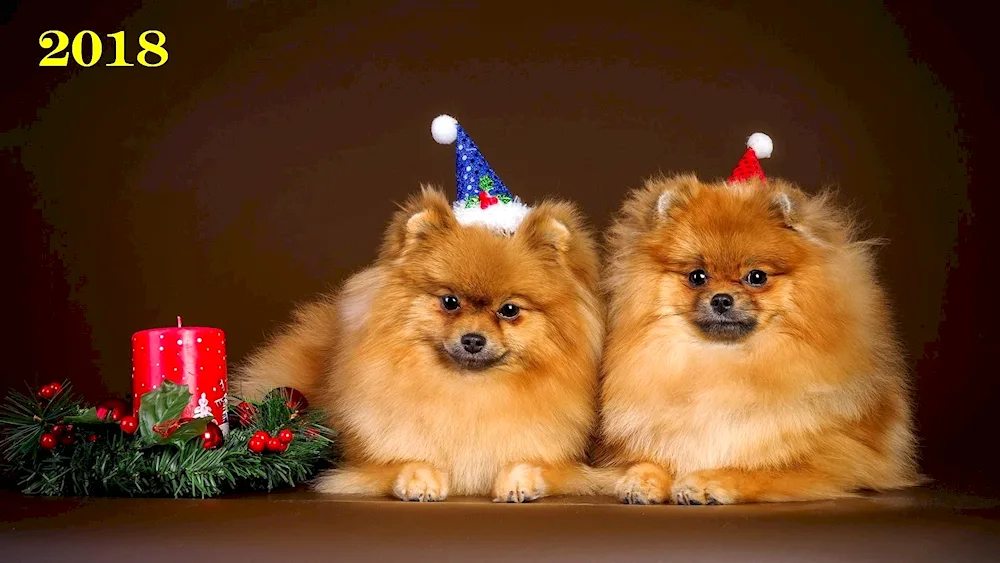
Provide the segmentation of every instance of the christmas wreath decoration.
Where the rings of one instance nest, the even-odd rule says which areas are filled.
[[[34,393],[11,392],[0,407],[0,453],[4,471],[14,478],[23,494],[50,496],[212,497],[231,492],[266,491],[295,485],[313,476],[322,466],[336,458],[333,432],[321,424],[322,413],[308,408],[308,402],[298,391],[288,388],[275,389],[259,402],[242,401],[229,409],[229,420],[237,422],[225,437],[211,417],[187,418],[181,417],[192,396],[188,386],[165,380],[158,388],[142,395],[137,414],[126,401],[114,397],[91,406],[73,393],[70,382],[50,383]]]

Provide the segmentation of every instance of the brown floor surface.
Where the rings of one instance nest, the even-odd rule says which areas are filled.
[[[140,499],[45,499],[0,492],[2,561],[219,561],[231,558],[237,561],[497,561],[506,560],[725,561],[1000,561],[1000,501],[937,489],[917,490],[839,501],[736,506],[624,506],[605,498],[559,498],[526,505],[496,505],[480,499],[451,499],[442,503],[406,503],[385,499],[361,500],[321,496],[303,490],[205,500]]]

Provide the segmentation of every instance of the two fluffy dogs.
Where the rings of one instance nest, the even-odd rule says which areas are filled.
[[[395,214],[375,264],[351,277],[340,290],[299,308],[293,321],[247,360],[237,377],[242,395],[254,397],[280,386],[296,387],[328,413],[341,443],[344,464],[318,478],[315,489],[329,493],[394,496],[407,500],[443,500],[449,495],[487,495],[500,502],[522,502],[557,494],[613,494],[626,503],[722,504],[845,497],[863,489],[886,490],[918,483],[908,384],[883,290],[875,276],[870,244],[857,239],[849,219],[826,194],[811,196],[781,180],[709,184],[689,175],[653,179],[629,195],[607,236],[607,261],[602,273],[595,238],[571,203],[546,202],[534,207],[513,236],[497,236],[482,228],[459,225],[443,193],[425,188]]]

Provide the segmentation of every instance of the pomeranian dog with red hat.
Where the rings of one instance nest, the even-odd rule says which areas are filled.
[[[574,205],[549,200],[531,208],[510,193],[461,126],[451,117],[441,116],[433,121],[432,136],[440,143],[456,145],[458,199],[452,205],[439,190],[426,188],[409,200],[390,222],[376,263],[349,278],[340,290],[299,308],[293,321],[246,361],[235,380],[240,394],[254,399],[277,387],[294,387],[329,415],[329,424],[337,433],[343,464],[319,477],[314,487],[320,492],[354,495],[391,495],[410,501],[440,501],[451,495],[486,495],[499,502],[524,502],[548,495],[590,493],[592,486],[585,460],[596,423],[599,359],[604,337],[603,313],[599,297],[597,244]]]
[[[850,219],[828,191],[814,196],[783,180],[765,178],[757,158],[771,155],[771,138],[758,132],[750,137],[744,157],[727,182],[703,182],[692,174],[653,178],[630,194],[608,234],[609,257],[604,282],[608,297],[608,335],[605,349],[597,462],[609,470],[608,486],[621,501],[632,504],[670,503],[696,505],[827,499],[854,495],[861,490],[891,490],[919,483],[911,418],[911,392],[900,347],[895,336],[887,296],[876,276],[872,243],[859,238]]]

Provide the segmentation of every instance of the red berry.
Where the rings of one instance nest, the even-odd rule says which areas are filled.
[[[213,422],[209,422],[202,436],[204,449],[214,449],[222,445],[224,438],[221,430],[219,426]]]
[[[98,438],[96,434],[93,434],[88,437],[88,441],[91,442],[96,442]]]
[[[47,399],[52,399],[56,394],[56,390],[49,385],[46,385],[41,388],[38,393],[42,398]]]
[[[253,436],[254,439],[258,439],[265,442],[271,438],[269,434],[265,431],[261,430],[256,432]]]
[[[280,448],[276,451],[281,452],[285,452],[287,449],[288,448],[288,444],[282,443],[280,443]]]
[[[67,446],[72,444],[74,440],[73,434],[63,434],[59,439],[60,445]]]
[[[290,387],[282,387],[273,390],[267,394],[269,398],[276,393],[280,394],[285,400],[285,404],[294,411],[303,410],[308,409],[308,402],[303,394],[299,391]]]
[[[123,400],[118,398],[112,397],[104,400],[96,405],[96,414],[99,419],[104,420],[110,420],[113,422],[120,422],[121,418],[132,413],[131,406]]]
[[[256,407],[249,403],[244,401],[239,403],[238,407],[240,423],[245,427],[250,426],[256,413]]]
[[[281,451],[283,445],[278,438],[270,438],[267,442],[267,451],[277,452]]]
[[[48,385],[54,392],[54,394],[57,394],[61,392],[63,388],[60,382],[53,382]]]
[[[128,434],[132,434],[135,433],[138,427],[138,421],[136,417],[130,415],[128,416],[122,417],[119,423],[122,431]]]
[[[57,443],[57,437],[50,433],[44,433],[41,437],[39,442],[41,447],[45,449],[52,449],[56,447]]]
[[[291,430],[287,429],[282,429],[278,434],[278,438],[281,443],[286,444],[292,441],[294,434]]]
[[[263,452],[266,446],[266,442],[255,437],[254,437],[249,440],[248,445],[249,450],[255,453],[259,453]]]
[[[51,433],[56,436],[61,436],[66,430],[66,426],[62,424],[57,424],[52,427]]]

